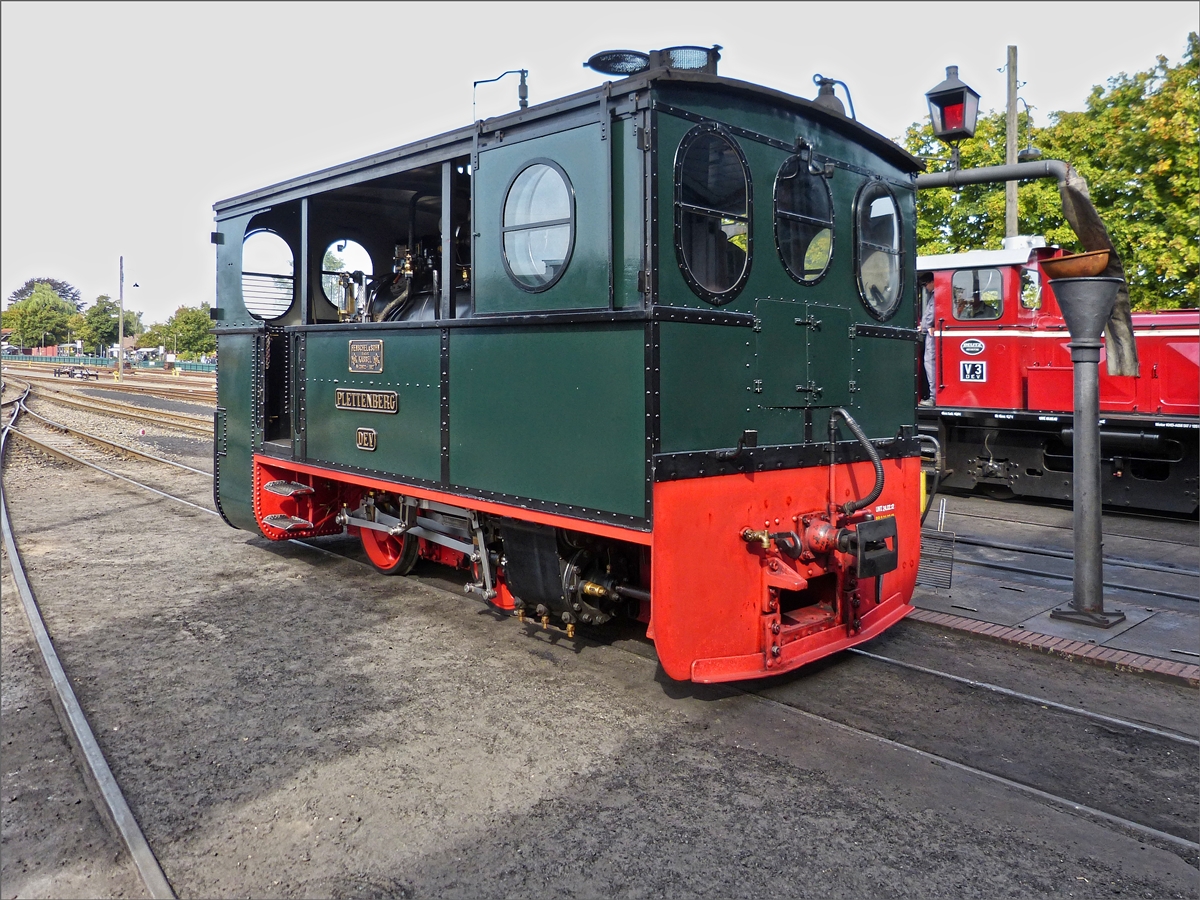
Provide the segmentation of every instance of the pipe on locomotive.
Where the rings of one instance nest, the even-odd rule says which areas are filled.
[[[917,189],[929,189],[947,187],[954,188],[972,184],[982,184],[1053,177],[1062,185],[1066,183],[1071,169],[1068,163],[1060,160],[1046,160],[1044,161],[948,170],[943,172],[922,174],[917,176]]]
[[[876,449],[854,418],[842,406],[832,409],[829,420],[829,439],[831,457],[837,442],[837,432],[836,417],[840,416],[854,435],[866,450],[875,470],[875,483],[873,489],[866,497],[846,502],[841,508],[844,515],[849,515],[873,503],[881,495],[884,485],[884,473],[881,460]],[[830,502],[833,503],[833,461],[831,458],[830,473]]]

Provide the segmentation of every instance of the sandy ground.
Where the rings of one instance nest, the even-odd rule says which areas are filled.
[[[5,474],[6,496],[47,624],[118,781],[176,892],[185,897],[848,897],[1195,897],[1200,879],[1179,855],[1013,791],[808,719],[777,703],[728,688],[681,685],[666,679],[645,642],[575,642],[495,617],[476,602],[414,579],[385,579],[352,560],[231,530],[214,516],[154,499],[106,479],[38,461],[25,450]],[[138,896],[130,870],[89,805],[19,632],[23,624],[4,585],[3,897]],[[963,725],[986,747],[990,731],[1011,729],[1013,712],[994,708]],[[824,691],[838,668],[829,665],[787,682],[786,692]],[[911,731],[943,715],[943,703],[891,711]],[[1156,695],[1167,708],[1193,698],[1187,693]],[[1183,753],[1177,764],[1193,772],[1195,760]]]

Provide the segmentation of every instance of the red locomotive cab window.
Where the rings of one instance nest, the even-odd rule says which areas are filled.
[[[1021,281],[1020,292],[1021,306],[1026,309],[1038,310],[1042,307],[1041,287],[1039,273],[1037,266],[1032,264],[1021,268]]]
[[[1002,276],[1000,270],[992,268],[986,269],[968,269],[955,271],[952,278],[952,313],[955,319],[965,321],[992,320],[999,319],[1003,311]]]

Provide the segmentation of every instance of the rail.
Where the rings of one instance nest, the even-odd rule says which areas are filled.
[[[57,705],[86,766],[85,772],[103,801],[101,811],[114,826],[131,857],[148,894],[155,899],[174,900],[175,895],[117,783],[62,666],[25,573],[15,540],[3,492],[0,492],[0,525],[14,580],[45,670],[52,684]],[[22,405],[19,401],[0,437],[0,466],[2,466],[9,434],[16,433],[15,424]]]

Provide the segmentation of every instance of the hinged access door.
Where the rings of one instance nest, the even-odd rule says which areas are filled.
[[[762,300],[757,303],[757,382],[761,382],[760,405],[769,408],[797,408],[840,406],[849,404],[853,368],[849,332],[852,317],[848,310],[787,301]]]

